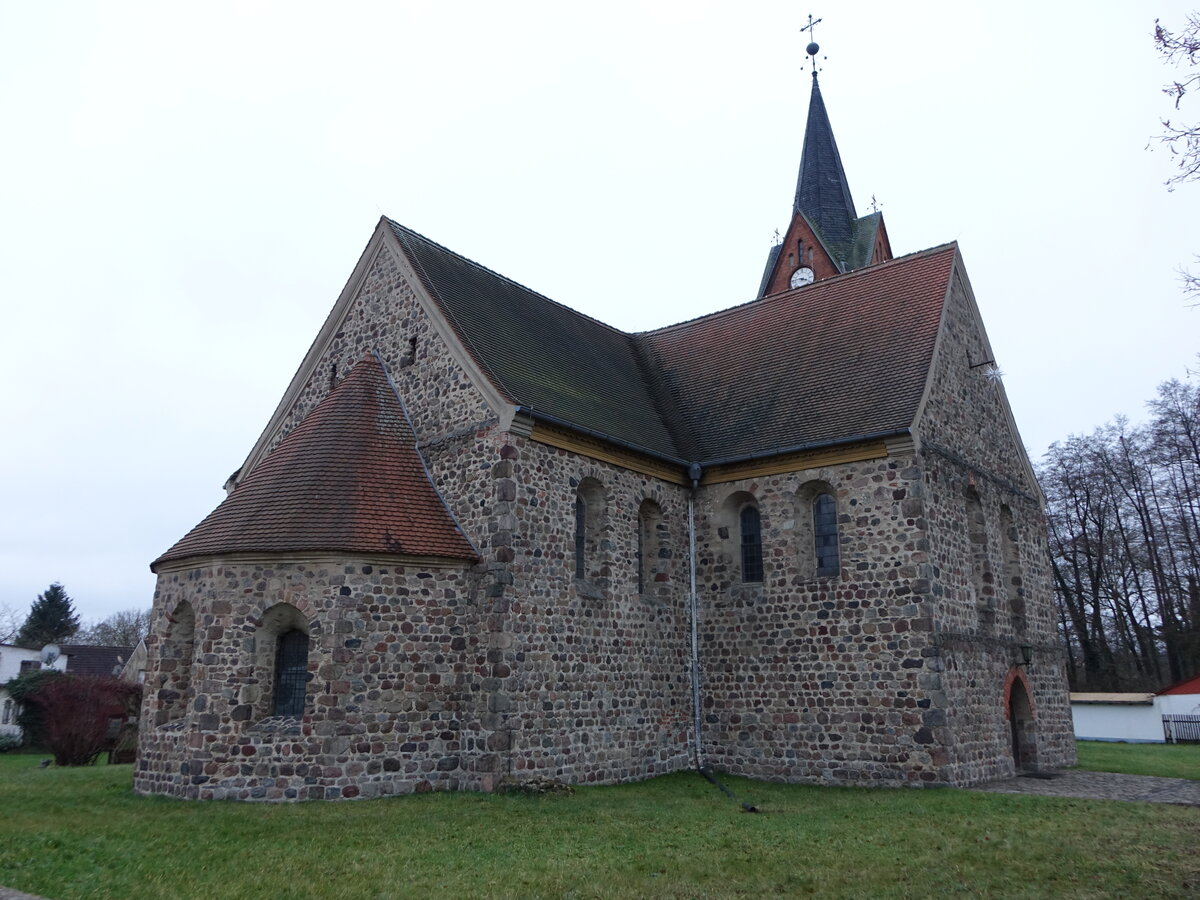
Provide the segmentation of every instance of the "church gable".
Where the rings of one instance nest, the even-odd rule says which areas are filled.
[[[1003,387],[1000,368],[989,341],[960,255],[956,254],[953,272],[939,326],[936,352],[929,367],[928,380],[914,427],[920,443],[935,448],[952,448],[957,456],[1004,479],[1029,496],[1040,496],[1040,491],[1022,442]]]
[[[815,228],[802,213],[797,212],[779,245],[773,248],[759,293],[760,298],[841,274],[841,270],[832,255],[817,235]]]
[[[512,407],[461,346],[435,303],[429,298],[400,245],[395,242],[386,219],[381,221],[347,284],[293,378],[272,417],[241,468],[230,479],[227,488],[235,487],[327,395],[366,353],[378,352],[406,403],[418,438],[424,443],[511,417]]]

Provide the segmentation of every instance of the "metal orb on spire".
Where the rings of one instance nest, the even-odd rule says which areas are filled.
[[[806,47],[806,52],[812,59],[812,71],[815,78],[817,72],[816,61],[816,56],[820,49],[819,45],[815,40],[811,40]],[[810,39],[815,37],[815,25],[820,23],[823,19],[814,19],[810,13],[808,16],[808,24],[800,29],[801,32],[809,32]]]

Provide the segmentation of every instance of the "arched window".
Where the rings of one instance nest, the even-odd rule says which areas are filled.
[[[642,502],[638,511],[638,527],[636,553],[638,593],[644,595],[652,591],[655,583],[666,580],[666,565],[663,536],[664,525],[661,508],[652,500],[647,499]]]
[[[966,506],[967,528],[972,576],[972,588],[976,602],[990,610],[994,609],[995,603],[993,587],[993,579],[988,556],[986,520],[981,500],[977,491],[973,488],[968,488],[966,496]]]
[[[258,689],[255,693],[255,708],[248,712],[247,718],[257,719],[266,716],[303,716],[307,705],[307,687],[311,677],[308,668],[311,643],[310,632],[311,624],[296,606],[286,603],[278,603],[264,612],[255,636],[256,656],[256,678]]]
[[[763,564],[761,534],[761,521],[758,509],[750,504],[742,507],[739,514],[741,561],[742,582],[763,582]]]
[[[297,629],[291,629],[280,635],[277,641],[275,674],[272,699],[272,716],[302,716],[304,712],[308,675],[308,654],[309,638],[307,634]]]
[[[575,534],[574,575],[576,579],[584,579],[602,587],[607,576],[607,545],[605,530],[607,526],[606,511],[606,500],[604,486],[595,478],[585,478],[580,482],[575,499]]]
[[[166,635],[159,645],[157,666],[160,680],[157,696],[158,707],[155,718],[156,725],[164,725],[183,718],[187,712],[193,696],[192,683],[192,671],[194,654],[195,618],[194,608],[186,601],[182,601],[169,617]]]
[[[837,575],[840,571],[839,556],[839,543],[836,500],[829,493],[820,493],[813,499],[812,508],[815,559],[817,576]]]
[[[1002,581],[1011,612],[1017,615],[1023,615],[1025,611],[1025,602],[1020,569],[1018,535],[1011,508],[1002,504],[1000,513]]]
[[[586,577],[586,530],[587,512],[586,503],[582,495],[577,495],[575,499],[575,536],[574,540],[575,568],[575,577],[581,579]]]
[[[821,479],[804,483],[796,494],[794,511],[795,545],[800,576],[806,580],[840,576],[841,570],[839,522],[836,492],[831,484]]]

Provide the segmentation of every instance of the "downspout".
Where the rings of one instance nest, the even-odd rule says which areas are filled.
[[[696,537],[694,511],[694,502],[702,472],[700,464],[693,461],[689,468],[691,487],[688,498],[689,576],[689,594],[691,653],[690,664],[693,710],[694,758],[696,769],[703,772],[702,745],[702,721],[699,658],[698,633],[698,616],[696,545]]]

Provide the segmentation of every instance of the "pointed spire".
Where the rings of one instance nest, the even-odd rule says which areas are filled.
[[[801,162],[794,205],[794,213],[803,213],[814,223],[824,239],[831,244],[844,244],[853,238],[856,213],[819,86],[816,59],[820,46],[813,40],[806,46],[806,52],[812,59],[812,87]],[[809,15],[809,24],[801,29],[815,38],[815,25],[822,21]]]
[[[833,244],[841,244],[852,240],[854,223],[858,218],[819,86],[817,73],[814,69],[807,123],[794,204],[794,212],[803,212],[820,230],[827,241]]]

